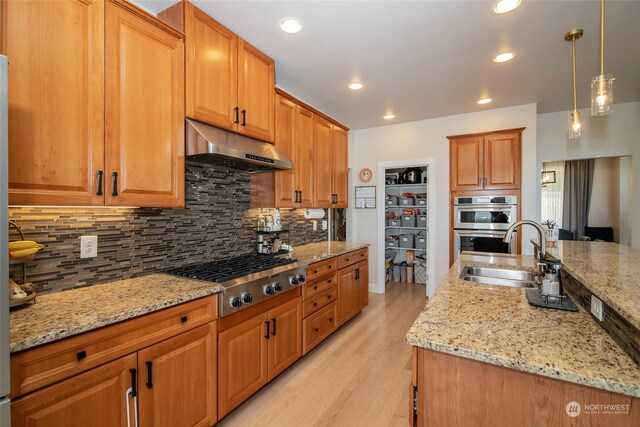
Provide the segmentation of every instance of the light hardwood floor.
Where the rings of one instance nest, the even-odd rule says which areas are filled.
[[[389,285],[385,294],[369,294],[369,305],[357,316],[219,423],[222,427],[249,426],[297,427],[314,426],[350,427],[355,426],[408,426],[408,390],[411,374],[411,348],[405,341],[405,334],[426,303],[424,285],[394,283]]]

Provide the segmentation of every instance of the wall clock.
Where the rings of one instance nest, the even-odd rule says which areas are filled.
[[[363,182],[365,183],[370,181],[371,180],[373,176],[373,172],[368,168],[364,168],[360,171],[359,175],[359,179]]]

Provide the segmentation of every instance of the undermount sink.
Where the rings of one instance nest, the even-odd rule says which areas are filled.
[[[535,287],[535,273],[528,271],[515,270],[495,268],[467,266],[463,269],[460,278],[466,281],[482,284],[514,287],[531,288]]]

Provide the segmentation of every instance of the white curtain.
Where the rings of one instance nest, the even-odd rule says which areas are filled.
[[[565,164],[564,160],[555,162],[547,162],[543,163],[543,171],[555,171],[556,182],[552,184],[547,184],[542,187],[541,196],[541,220],[544,221],[551,220],[556,221],[556,228],[562,228],[563,208],[564,174]]]

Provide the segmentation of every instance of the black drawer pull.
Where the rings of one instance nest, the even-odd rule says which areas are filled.
[[[271,320],[272,324],[272,335],[275,336],[276,336],[276,332],[277,320],[276,318],[272,318]]]
[[[238,124],[239,122],[239,107],[235,107],[234,109],[235,117],[234,123]]]
[[[131,379],[131,390],[130,394],[132,397],[136,397],[137,393],[137,380],[136,376],[137,370],[135,369],[130,369]]]
[[[244,126],[246,126],[246,110],[243,110],[241,111],[242,115],[242,121],[241,125]]]
[[[182,316],[180,320],[181,320],[181,323],[186,323],[188,320],[188,316]]]
[[[332,318],[328,318],[329,323],[330,322],[333,322],[333,318],[331,317]]]
[[[332,298],[332,295],[328,295],[327,298],[330,299]]]
[[[317,306],[317,302],[314,302],[313,305],[315,308]]]
[[[326,282],[330,284],[331,282],[332,284],[332,280],[330,279]]]
[[[318,332],[319,330],[319,328],[314,328],[314,332]]]
[[[270,323],[271,322],[267,321],[263,323],[265,323],[266,329],[265,338],[268,339],[270,338]]]
[[[150,389],[153,387],[152,378],[152,362],[150,361],[145,362],[147,369],[148,380],[146,384],[146,386],[149,390]]]
[[[348,261],[351,259],[347,258],[345,260],[346,262],[350,262]]]
[[[117,179],[118,173],[116,172],[114,172],[111,174],[113,182],[112,187],[112,196],[118,196],[117,183]]]
[[[314,290],[317,290],[318,288],[317,284],[315,287],[314,285]]]
[[[87,356],[86,351],[83,350],[83,351],[78,352],[76,356],[78,361],[85,359]]]
[[[317,274],[318,272],[318,270],[314,270],[314,274]]]
[[[328,265],[328,268],[331,269],[332,267],[332,265]]]

